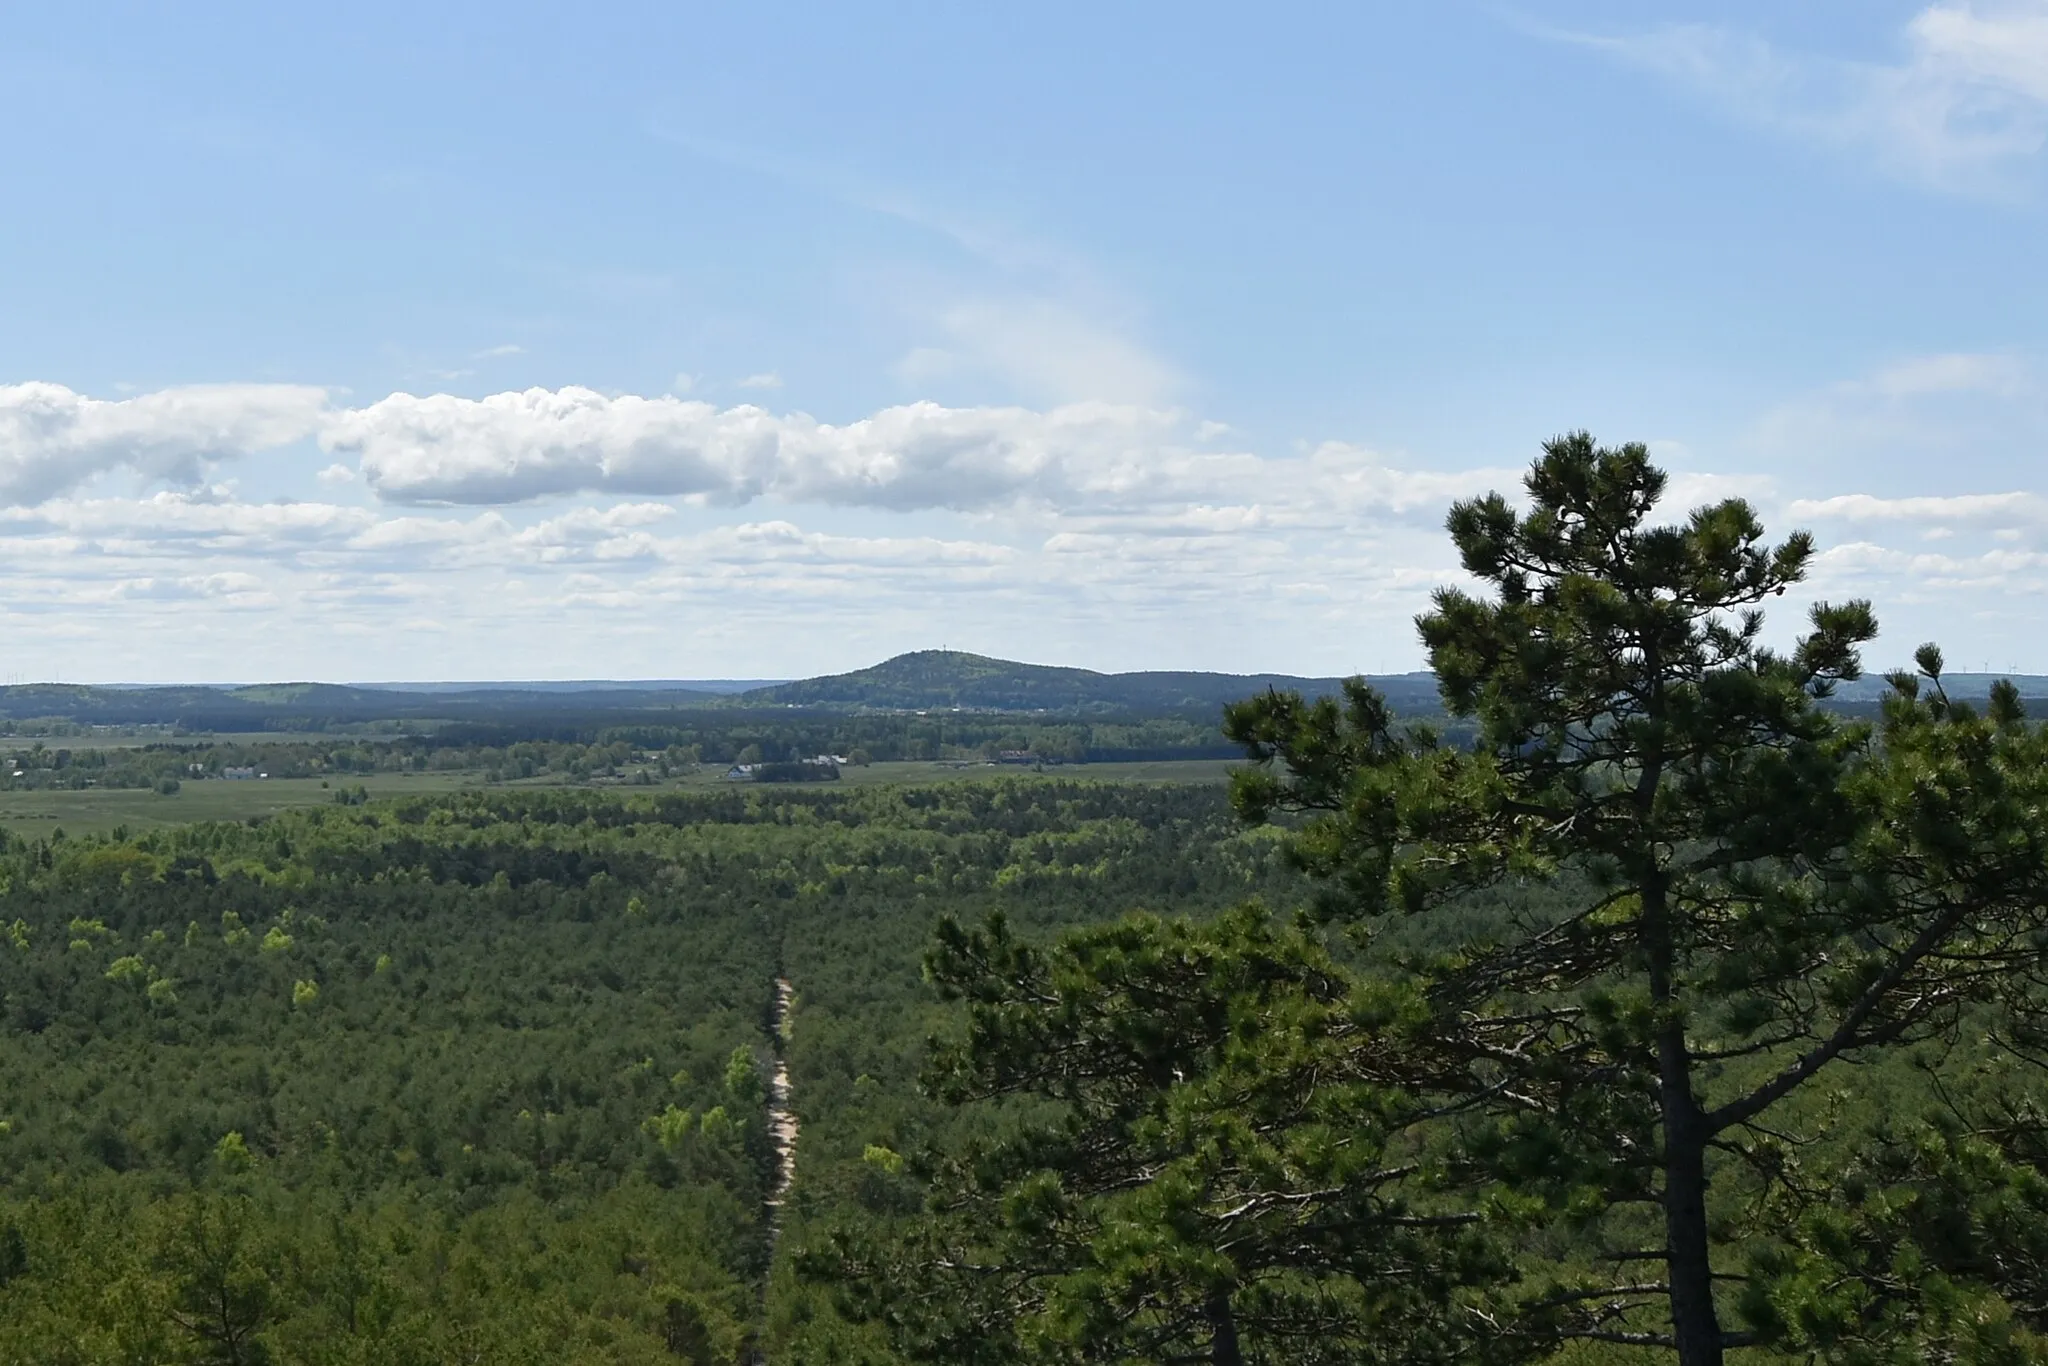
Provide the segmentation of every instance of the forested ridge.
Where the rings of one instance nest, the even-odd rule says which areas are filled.
[[[846,673],[767,686],[733,696],[729,704],[742,707],[779,706],[901,710],[934,709],[1081,714],[1106,712],[1137,715],[1176,714],[1210,718],[1223,704],[1271,687],[1315,695],[1334,693],[1340,681],[1274,674],[1232,674],[1192,671],[1141,671],[1117,673],[1023,663],[952,650],[925,650],[903,654],[870,667]],[[1399,677],[1386,681],[1393,690],[1428,707],[1434,699],[1427,680]]]
[[[189,686],[108,687],[20,683],[0,687],[0,730],[61,726],[174,726],[187,731],[325,731],[463,724],[532,729],[676,724],[713,725],[753,712],[799,709],[809,713],[968,711],[1083,717],[1179,717],[1209,721],[1224,702],[1270,687],[1313,692],[1332,692],[1338,680],[1280,675],[1158,671],[1116,674],[1021,663],[952,651],[918,651],[848,674],[761,686],[618,683],[473,688],[441,684],[362,687],[319,682],[213,688]],[[1395,678],[1384,681],[1398,694],[1427,706],[1433,701],[1427,679]]]

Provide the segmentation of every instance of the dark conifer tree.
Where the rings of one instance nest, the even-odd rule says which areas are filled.
[[[1420,1179],[1427,1088],[1401,1070],[1425,1053],[1400,1043],[1413,1001],[1397,988],[1353,994],[1351,982],[1309,937],[1276,927],[1254,906],[1203,925],[1141,917],[1070,934],[1045,949],[1016,940],[999,917],[977,931],[944,923],[927,969],[943,993],[966,1004],[966,1031],[934,1052],[929,1087],[952,1103],[1008,1101],[1014,1108],[982,1138],[940,1156],[923,1173],[930,1212],[904,1221],[855,1223],[805,1256],[804,1271],[837,1287],[852,1317],[883,1326],[891,1345],[911,1361],[938,1363],[1208,1362],[1215,1366],[1527,1361],[1548,1344],[1502,1330],[1486,1296],[1513,1273],[1487,1220]]]
[[[1418,968],[1442,1046],[1468,1059],[1460,1086],[1495,1118],[1463,1139],[1511,1188],[1548,1194],[1597,1240],[1642,1237],[1632,1209],[1657,1211],[1647,1246],[1598,1248],[1631,1273],[1646,1261],[1663,1269],[1576,1292],[1606,1308],[1580,1335],[1670,1348],[1686,1366],[1721,1362],[1725,1348],[1771,1337],[1773,1321],[1735,1322],[1740,1265],[1718,1240],[1709,1186],[1739,1158],[1741,1180],[1770,1185],[1774,1122],[1785,1099],[1844,1059],[1866,1059],[1943,1027],[2037,956],[2048,877],[2043,743],[2005,687],[1982,718],[1941,695],[1939,652],[1920,651],[1921,678],[1894,676],[1880,732],[1820,705],[1858,666],[1877,625],[1866,602],[1815,606],[1809,633],[1783,654],[1762,646],[1763,605],[1805,577],[1814,547],[1804,532],[1771,547],[1749,505],[1729,499],[1666,525],[1655,518],[1667,481],[1639,444],[1604,450],[1582,433],[1551,441],[1527,478],[1526,511],[1495,495],[1456,505],[1447,526],[1481,595],[1447,587],[1418,623],[1450,717],[1478,728],[1469,747],[1397,726],[1381,696],[1355,682],[1341,703],[1273,694],[1231,708],[1226,728],[1262,766],[1239,777],[1235,797],[1247,818],[1302,813],[1293,848],[1302,865],[1326,879],[1326,909],[1371,921],[1432,914],[1478,888],[1531,889],[1530,913]]]

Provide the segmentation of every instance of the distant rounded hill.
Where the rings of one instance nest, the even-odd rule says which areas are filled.
[[[1183,671],[1097,672],[1085,669],[1029,664],[956,651],[928,650],[903,654],[869,668],[747,691],[729,699],[730,705],[903,711],[941,709],[1035,712],[1212,712],[1224,704],[1274,688],[1318,695],[1337,692],[1340,680],[1272,674],[1235,674]],[[1425,673],[1374,680],[1395,697],[1396,705],[1435,699],[1434,680]]]

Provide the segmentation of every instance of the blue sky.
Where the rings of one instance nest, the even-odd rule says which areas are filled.
[[[127,679],[799,676],[933,644],[1098,668],[1397,670],[1420,662],[1408,619],[1453,569],[1439,527],[1449,499],[1511,482],[1544,437],[1569,428],[1655,443],[1683,499],[1747,495],[1776,528],[1810,525],[1825,546],[1814,593],[1876,599],[1885,663],[1936,637],[1958,663],[2048,671],[2048,308],[2048,2],[1532,3],[1226,8],[1218,6],[8,6],[0,107],[12,138],[0,235],[0,602],[10,678]]]

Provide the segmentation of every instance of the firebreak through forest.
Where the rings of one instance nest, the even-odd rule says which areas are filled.
[[[1220,910],[1252,894],[1287,899],[1296,883],[1268,837],[1236,828],[1219,789],[1018,780],[917,789],[775,790],[639,797],[550,791],[310,809],[259,822],[174,828],[138,839],[13,843],[1,863],[0,1359],[10,1363],[181,1361],[404,1362],[735,1361],[760,1347],[771,1153],[763,1113],[773,983],[786,975],[798,989],[787,1048],[803,1130],[793,1223],[903,1198],[893,1161],[959,1121],[916,1091],[925,1035],[943,1012],[919,979],[919,958],[940,909],[973,917],[992,909],[1044,930],[1147,906]],[[779,1360],[827,1359],[843,1329],[778,1280],[768,1299]]]

